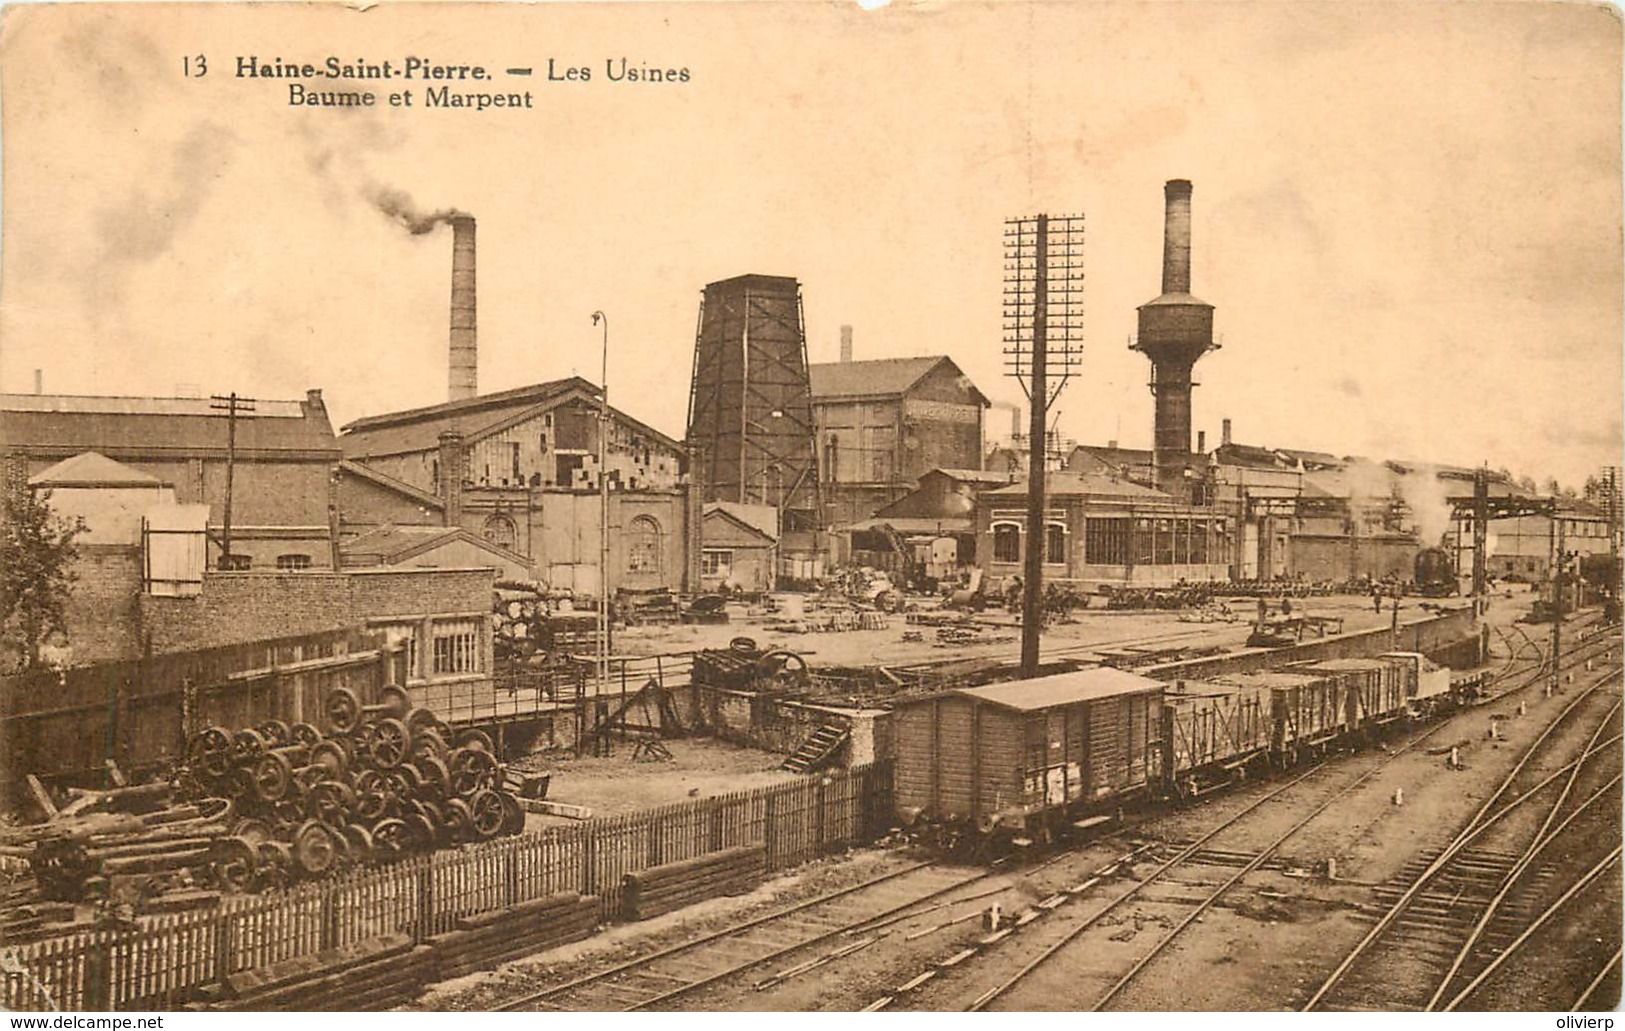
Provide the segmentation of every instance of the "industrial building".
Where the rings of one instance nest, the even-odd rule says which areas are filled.
[[[599,594],[599,392],[591,383],[573,378],[356,420],[344,427],[340,439],[346,461],[337,474],[343,531],[347,538],[390,526],[463,527],[528,563],[528,578],[593,595]],[[685,581],[689,495],[682,479],[683,449],[678,442],[611,408],[606,454],[610,493],[610,589],[680,588]]]
[[[819,474],[823,486],[828,524],[837,528],[865,520],[911,492],[924,476],[935,469],[981,469],[985,409],[991,403],[948,356],[936,356],[860,361],[850,360],[850,336],[843,345],[846,361],[813,365],[810,369],[819,454]]]
[[[1045,536],[1042,544],[1045,582],[1060,582],[1092,592],[1103,586],[1167,586],[1183,581],[1229,580],[1234,553],[1234,522],[1210,507],[1188,505],[1169,494],[1129,482],[1091,474],[1052,472],[1046,478]],[[979,506],[977,549],[979,560],[991,577],[1020,576],[1027,551],[1026,514],[1027,486],[1024,482],[982,493]]]
[[[177,504],[206,506],[207,556],[209,568],[264,569],[332,568],[335,564],[332,474],[342,458],[320,390],[310,390],[304,399],[240,402],[234,417],[223,402],[205,398],[116,397],[21,394],[0,395],[0,448],[27,480],[62,462],[92,452],[171,488]],[[36,486],[83,485],[85,469],[61,466]],[[229,495],[231,555],[222,558]]]

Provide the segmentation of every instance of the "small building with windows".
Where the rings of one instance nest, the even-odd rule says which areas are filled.
[[[705,504],[702,522],[702,540],[700,582],[701,590],[757,593],[770,591],[776,588],[777,542],[776,517],[771,507],[722,502]]]
[[[1165,586],[1187,581],[1229,580],[1234,528],[1231,517],[1204,506],[1190,506],[1163,492],[1121,479],[1089,473],[1056,471],[1045,474],[1046,518],[1043,541],[1045,579],[1091,592],[1105,586]],[[1027,547],[1027,483],[1023,482],[980,493],[977,505],[977,560],[990,576],[996,578],[1021,575]]]

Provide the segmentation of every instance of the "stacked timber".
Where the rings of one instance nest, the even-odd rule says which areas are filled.
[[[457,930],[427,939],[436,957],[436,980],[445,980],[488,969],[524,956],[588,937],[598,926],[601,900],[598,896],[566,892],[514,906],[461,918],[456,921]]]
[[[434,977],[435,955],[433,948],[413,945],[409,934],[391,934],[229,975],[206,1000],[193,1008],[234,1011],[383,1011],[413,1000]]]
[[[766,876],[766,849],[762,844],[723,850],[685,861],[672,863],[625,875],[623,882],[623,912],[628,920],[648,919],[712,897],[743,893],[757,886]]]

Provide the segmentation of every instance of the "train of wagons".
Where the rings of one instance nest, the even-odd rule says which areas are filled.
[[[1335,659],[1294,665],[1282,670],[1218,675],[1202,681],[1163,682],[1106,666],[949,692],[898,704],[892,722],[895,804],[902,823],[949,828],[975,835],[1041,835],[1108,822],[1127,806],[1150,799],[1187,798],[1372,737],[1386,727],[1455,704],[1462,687],[1418,653],[1390,653],[1375,658]]]

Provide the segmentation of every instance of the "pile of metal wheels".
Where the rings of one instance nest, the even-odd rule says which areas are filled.
[[[516,797],[504,787],[506,775],[487,736],[476,729],[454,732],[429,709],[412,707],[405,691],[391,684],[381,690],[378,704],[364,705],[355,693],[341,687],[325,698],[326,734],[311,724],[273,720],[235,731],[213,726],[192,737],[180,785],[183,797],[222,797],[232,800],[234,816],[228,836],[211,855],[215,882],[226,890],[265,890],[299,879],[318,878],[360,863],[380,862],[520,832],[525,815]]]

